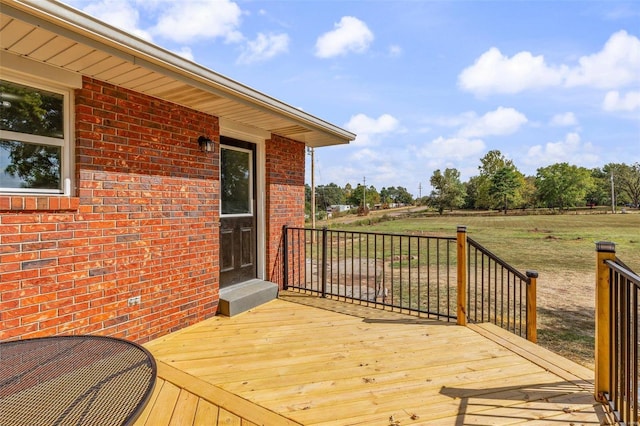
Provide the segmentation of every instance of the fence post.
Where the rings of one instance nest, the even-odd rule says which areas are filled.
[[[288,271],[288,259],[289,255],[288,244],[288,228],[286,224],[282,226],[283,244],[283,257],[282,255],[283,263],[283,290],[288,290],[288,278],[289,280]]]
[[[328,232],[326,226],[322,228],[322,254],[321,277],[322,285],[321,294],[324,299],[326,297],[327,275],[327,238]]]
[[[527,286],[526,303],[527,304],[526,311],[527,318],[526,329],[527,340],[537,344],[537,284],[538,272],[531,270],[526,272],[526,276],[530,279]]]
[[[607,392],[611,392],[610,386],[611,370],[611,355],[610,351],[611,331],[610,313],[611,291],[610,272],[609,268],[605,262],[608,260],[615,260],[615,244],[611,242],[596,242],[597,259],[596,266],[596,288],[595,319],[595,398],[601,401],[603,393]]]
[[[466,310],[467,304],[467,239],[466,226],[458,226],[457,229],[457,325],[467,326],[467,314]]]

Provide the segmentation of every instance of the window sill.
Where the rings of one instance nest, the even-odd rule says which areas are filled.
[[[0,212],[39,211],[75,211],[79,209],[80,200],[78,197],[56,196],[20,195],[0,195]]]

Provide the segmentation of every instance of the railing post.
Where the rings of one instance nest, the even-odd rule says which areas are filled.
[[[282,255],[283,263],[283,291],[288,289],[289,274],[288,276],[288,259],[289,255],[288,246],[288,228],[286,224],[282,226],[283,246],[283,257]]]
[[[466,226],[458,226],[457,229],[457,325],[467,326],[467,313],[466,309],[467,303],[467,239]]]
[[[326,226],[322,228],[322,257],[321,261],[322,263],[321,268],[322,292],[321,294],[324,299],[326,297],[327,289],[326,290],[327,283],[327,240],[328,232]]]
[[[603,393],[611,391],[610,387],[611,369],[611,350],[610,346],[611,336],[610,304],[611,300],[611,292],[610,271],[605,262],[608,260],[615,260],[615,244],[611,242],[596,242],[596,249],[597,254],[596,271],[595,336],[595,399],[602,400]]]
[[[527,286],[526,301],[527,306],[526,309],[527,320],[526,327],[526,335],[528,340],[534,343],[537,343],[537,295],[537,284],[538,272],[531,270],[526,272],[526,276],[530,279]]]

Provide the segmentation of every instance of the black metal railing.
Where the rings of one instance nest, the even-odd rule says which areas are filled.
[[[640,372],[638,367],[639,335],[639,315],[640,277],[616,257],[615,261],[609,260],[605,262],[609,270],[611,287],[610,308],[610,358],[609,391],[604,394],[619,422],[629,425],[638,424],[639,419],[638,412],[639,395],[638,388],[638,376]]]
[[[468,246],[468,307],[467,314],[469,321],[477,323],[488,322],[495,324],[520,336],[530,338],[527,333],[528,311],[527,291],[533,277],[538,277],[535,272],[529,271],[525,274],[515,269],[471,238],[467,238]]]
[[[385,233],[285,227],[283,231],[283,288],[313,292],[323,296],[363,302],[376,306],[400,310],[446,321],[457,321],[459,284],[457,268],[460,246],[456,237],[389,234]],[[530,279],[472,240],[461,246],[468,251],[467,262],[466,299],[465,303],[468,321],[477,322],[490,322],[527,338],[527,296],[526,287]]]
[[[284,288],[307,290],[321,295],[367,302],[375,305],[423,313],[431,317],[447,320],[455,320],[456,304],[456,278],[451,273],[451,264],[455,265],[456,238],[433,237],[321,229],[286,228],[285,251],[288,255],[284,264],[288,271],[284,273],[285,277]]]

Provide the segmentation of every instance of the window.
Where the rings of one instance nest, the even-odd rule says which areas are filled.
[[[68,129],[69,115],[69,95],[66,91],[33,86],[4,80],[0,80],[0,192],[21,193],[62,194],[69,185],[65,183],[69,176],[69,133]]]
[[[221,160],[220,164],[221,184],[221,213],[224,215],[243,215],[252,214],[253,187],[252,183],[253,179],[252,172],[252,155],[251,151],[239,148],[221,147]]]

